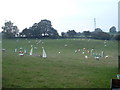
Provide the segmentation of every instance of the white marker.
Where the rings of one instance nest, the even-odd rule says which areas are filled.
[[[44,47],[42,47],[43,51],[42,56],[43,58],[47,58],[47,55],[44,49]]]
[[[85,56],[86,59],[88,59],[88,56]]]
[[[30,53],[31,56],[33,53],[33,48],[31,48]]]

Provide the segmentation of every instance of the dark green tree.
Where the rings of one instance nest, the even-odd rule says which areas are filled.
[[[89,31],[85,31],[83,32],[86,38],[90,36],[91,34],[91,32]]]
[[[97,32],[99,33],[92,32],[91,37],[92,35],[92,38],[96,39],[105,40],[109,40],[111,38],[109,34],[104,32]]]
[[[75,30],[69,30],[67,33],[69,37],[74,37],[76,34]]]
[[[25,37],[30,38],[31,38],[32,32],[32,30],[30,29],[24,28],[26,29],[22,29],[24,30],[19,34],[23,36],[25,35]]]
[[[42,37],[42,32],[40,28],[38,27],[38,23],[34,23],[32,27],[30,27],[31,32],[32,36],[32,38],[38,38]]]
[[[61,36],[64,37],[65,37],[66,32],[65,34],[65,32],[61,32]]]
[[[115,39],[117,34],[116,28],[117,27],[113,26],[109,29],[109,33],[110,35],[112,40],[114,40]]]
[[[59,37],[59,35],[57,31],[58,30],[56,30],[53,28],[52,28],[47,32],[49,37],[55,38]]]
[[[120,41],[120,34],[119,34],[115,36],[115,40],[116,40]]]
[[[38,27],[41,32],[43,36],[48,36],[48,33],[51,29],[52,28],[51,21],[45,19],[43,20],[42,20],[38,23]]]
[[[13,25],[14,24],[10,21],[6,21],[8,22],[5,22],[3,28],[2,26],[3,31],[1,32],[6,36],[4,37],[10,38],[14,38],[15,36],[19,31],[18,27]]]
[[[77,32],[76,35],[77,36],[81,36],[82,33],[81,32]]]
[[[94,32],[96,33],[103,32],[100,28],[96,28]]]
[[[110,33],[114,34],[118,31],[116,31],[116,27],[114,26],[112,26],[109,30]]]
[[[22,34],[26,36],[27,37],[31,38],[35,38],[48,37],[53,37],[51,38],[55,37],[55,38],[59,36],[57,30],[54,29],[51,24],[51,21],[45,19],[43,20],[42,20],[38,23],[34,23],[31,28],[30,26],[29,29],[24,29],[22,32]]]

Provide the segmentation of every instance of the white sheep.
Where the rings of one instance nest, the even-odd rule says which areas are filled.
[[[88,59],[88,56],[86,54],[85,58]]]
[[[94,58],[97,60],[101,59],[97,56]]]
[[[106,59],[110,56],[105,56],[105,60]]]
[[[75,53],[77,53],[77,50],[75,50]]]
[[[85,54],[85,52],[82,52],[82,54]]]

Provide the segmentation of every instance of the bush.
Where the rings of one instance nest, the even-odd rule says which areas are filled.
[[[115,36],[115,40],[119,40],[120,42],[120,34]]]
[[[102,32],[96,32],[98,33],[93,32],[91,35],[93,39],[94,39],[107,40],[111,39],[110,38],[110,35],[108,33]]]

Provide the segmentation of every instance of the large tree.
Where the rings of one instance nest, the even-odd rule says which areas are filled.
[[[45,20],[41,20],[38,24],[39,31],[40,29],[41,31],[41,32],[43,36],[47,36],[49,31],[50,31],[52,27],[51,22],[51,21],[44,19]]]
[[[3,31],[1,32],[6,36],[4,37],[11,38],[15,37],[15,36],[19,31],[18,27],[13,25],[14,24],[10,21],[6,21],[8,22],[5,22],[3,28],[2,26]]]
[[[96,39],[105,40],[109,40],[111,38],[109,34],[104,32],[100,32],[96,33],[97,32],[92,32],[91,34],[92,38]]]
[[[115,36],[115,40],[119,40],[120,42],[120,34],[119,34]]]
[[[67,33],[69,37],[74,37],[77,33],[76,34],[75,30],[69,30]]]
[[[51,24],[51,21],[45,19],[43,20],[42,20],[38,23],[34,23],[31,28],[30,26],[29,29],[25,29],[22,31],[22,35],[25,35],[26,37],[35,38],[48,37],[55,37],[55,38],[59,36],[57,32],[58,31],[54,29]]]
[[[116,31],[116,27],[114,26],[112,26],[109,30],[110,33],[114,34],[118,31]]]
[[[65,34],[65,32],[61,32],[61,36],[64,37],[65,37],[66,32]]]
[[[94,32],[96,33],[103,32],[101,29],[102,28],[96,28]]]
[[[91,32],[89,31],[85,31],[83,32],[86,38],[91,35]]]
[[[53,28],[52,28],[47,32],[49,37],[56,38],[59,36],[58,32],[56,32],[58,31]]]
[[[31,31],[32,33],[31,29],[24,28],[26,29],[22,29],[24,30],[19,34],[28,38],[31,38],[31,33],[32,35]]]

